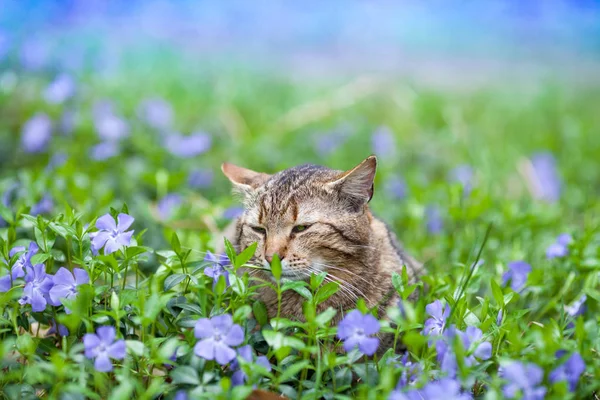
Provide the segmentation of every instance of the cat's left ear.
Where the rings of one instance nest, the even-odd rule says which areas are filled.
[[[223,173],[234,185],[235,189],[245,194],[250,193],[263,184],[270,178],[270,175],[263,173],[256,172],[252,170],[241,167],[228,163],[223,163],[221,167]]]
[[[340,191],[343,195],[357,205],[364,205],[370,201],[374,192],[374,180],[376,172],[377,162],[375,155],[369,157],[352,169],[345,172],[334,181],[327,185]]]

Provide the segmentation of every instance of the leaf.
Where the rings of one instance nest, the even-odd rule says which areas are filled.
[[[195,315],[203,316],[203,313],[199,305],[195,304],[187,303],[180,303],[178,304],[174,304],[173,307],[177,307],[187,311],[189,311]]]
[[[224,241],[226,254],[233,265],[236,265],[236,253],[234,247],[226,237],[224,237]]]
[[[322,286],[317,292],[315,296],[316,305],[317,304],[321,304],[338,291],[339,287],[339,283],[335,282],[328,282],[328,283]]]
[[[139,357],[142,357],[144,354],[145,345],[140,341],[134,340],[126,340],[126,345],[129,350],[134,354]]]
[[[491,287],[493,296],[495,299],[497,303],[500,308],[504,308],[505,303],[504,302],[504,297],[502,291],[502,290],[496,281],[496,280],[493,279],[489,282],[491,282]]]
[[[34,255],[31,259],[31,264],[34,265],[43,263],[50,258],[51,258],[51,255],[47,253],[41,253]]]
[[[236,321],[244,321],[249,318],[249,317],[252,312],[252,308],[248,305],[243,305],[234,312],[233,319]]]
[[[197,386],[201,383],[200,382],[197,372],[194,368],[187,366],[180,366],[172,371],[170,375],[172,379],[174,384],[189,384]]]
[[[282,271],[281,262],[279,256],[276,254],[274,254],[273,257],[271,264],[271,271],[273,275],[277,281],[280,281]]]
[[[177,273],[167,277],[164,282],[164,291],[168,291],[183,281],[187,276],[186,274],[178,273]]]
[[[307,283],[303,281],[291,281],[293,282],[288,282],[283,285],[281,289],[282,293],[283,292],[287,290],[293,290],[308,300],[312,300],[313,298],[312,294],[308,288],[306,287]]]
[[[253,313],[255,318],[259,325],[263,326],[267,324],[268,315],[267,312],[266,307],[264,303],[260,301],[255,301],[252,305]]]
[[[120,303],[118,295],[113,291],[111,294],[111,302],[110,300],[111,308],[114,310],[119,310],[120,308]]]
[[[126,254],[127,258],[132,258],[134,257],[148,252],[152,252],[152,249],[146,247],[138,246],[131,246],[133,247],[128,247],[126,250]]]
[[[399,295],[402,295],[403,291],[403,288],[402,279],[398,273],[394,272],[392,274],[392,283],[396,291]]]
[[[306,347],[303,341],[294,337],[286,336],[283,333],[272,330],[263,330],[262,333],[265,340],[273,349],[277,350],[284,347],[290,347],[298,350],[302,349]]]
[[[6,221],[10,224],[14,223],[14,219],[11,210],[8,208],[0,201],[0,218],[4,219]]]
[[[175,253],[179,254],[181,251],[181,246],[180,241],[178,237],[176,232],[174,232],[172,236],[171,242],[171,246]]]
[[[279,382],[284,382],[292,378],[309,365],[309,361],[307,360],[303,360],[301,361],[296,363],[291,365],[291,366],[286,365],[286,366],[283,373],[279,376]]]
[[[234,265],[237,269],[238,268],[242,266],[248,262],[254,255],[256,251],[257,245],[256,241],[246,248],[246,249],[236,256],[236,257]]]
[[[329,307],[323,312],[318,315],[315,319],[315,323],[318,325],[323,327],[327,325],[336,314],[337,310],[331,307]]]

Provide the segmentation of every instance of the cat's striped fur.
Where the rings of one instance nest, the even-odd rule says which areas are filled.
[[[276,252],[282,261],[282,275],[285,280],[307,280],[312,272],[326,271],[327,279],[340,282],[340,290],[319,306],[321,310],[331,306],[338,310],[335,323],[344,316],[342,311],[354,308],[358,298],[364,298],[368,307],[378,307],[381,317],[388,305],[398,300],[391,282],[392,272],[401,272],[404,264],[412,280],[419,274],[421,266],[402,250],[393,232],[381,221],[373,216],[367,205],[373,194],[373,184],[376,168],[376,158],[371,156],[354,168],[345,172],[314,165],[303,165],[284,170],[273,175],[259,173],[229,164],[223,164],[222,171],[232,182],[237,192],[243,195],[245,210],[228,232],[228,239],[240,250],[257,241],[258,246],[253,262],[268,268],[272,255]],[[291,290],[283,293],[280,316],[294,319],[303,319],[302,305],[304,298]],[[275,316],[277,311],[277,297],[271,289],[260,288],[259,298],[266,304],[270,317]],[[255,276],[265,279],[272,278],[269,272],[254,272]]]

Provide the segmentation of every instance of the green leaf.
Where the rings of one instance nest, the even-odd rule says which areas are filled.
[[[187,366],[180,366],[172,371],[170,375],[172,379],[174,384],[188,384],[198,386],[200,382],[197,372],[194,368]]]
[[[338,291],[339,287],[339,283],[335,282],[328,282],[328,283],[324,285],[320,288],[319,289],[316,294],[315,297],[316,304],[321,304]]]
[[[286,365],[285,368],[283,372],[279,377],[279,382],[284,382],[292,378],[305,368],[310,364],[308,360],[303,360],[301,361],[291,365]]]
[[[226,254],[230,260],[231,264],[236,265],[236,253],[234,247],[226,237],[224,237],[224,241]]]
[[[203,313],[199,305],[195,304],[187,303],[180,303],[178,304],[174,304],[173,307],[177,307],[190,312],[195,315],[203,316]]]
[[[171,244],[172,249],[178,254],[181,252],[181,246],[180,241],[176,232],[175,231],[172,235]]]
[[[304,297],[305,298],[311,301],[313,297],[311,292],[310,291],[307,287],[307,283],[303,281],[293,281],[291,282],[287,282],[282,286],[281,291],[284,292],[288,290],[293,290]]]
[[[331,307],[329,307],[323,312],[318,315],[315,319],[315,323],[318,325],[323,327],[327,325],[336,314],[337,310]]]
[[[504,308],[505,303],[504,302],[504,296],[502,292],[502,290],[494,278],[490,281],[491,283],[491,287],[493,296],[495,299],[497,303],[500,308]]]
[[[248,305],[243,305],[235,311],[233,317],[234,321],[243,321],[247,320],[252,312],[252,308]]]
[[[120,308],[120,303],[118,295],[113,291],[111,294],[111,302],[110,300],[111,308],[114,310],[119,310]]]
[[[234,265],[237,269],[238,268],[242,266],[248,262],[254,255],[256,251],[257,246],[257,242],[253,243],[238,255],[236,257]]]
[[[217,282],[214,289],[214,293],[219,294],[225,293],[224,292],[227,286],[227,281],[226,283],[225,275],[220,275],[218,278]]]
[[[31,264],[34,265],[43,263],[51,257],[51,254],[45,253],[35,254],[31,259]]]
[[[271,271],[276,280],[279,281],[281,277],[282,270],[281,263],[279,256],[276,254],[274,254],[273,257],[271,264]]]
[[[256,320],[260,326],[263,326],[267,324],[268,316],[266,307],[264,303],[260,301],[254,301],[252,305],[253,313]]]
[[[183,281],[187,276],[186,274],[178,273],[177,273],[167,277],[164,282],[164,291],[168,291]]]
[[[130,380],[123,380],[119,386],[111,392],[110,397],[111,399],[122,400],[130,400],[134,388]]]
[[[282,333],[277,331],[271,330],[263,330],[262,333],[265,340],[273,349],[277,350],[284,347],[290,347],[298,350],[302,349],[306,347],[303,341],[294,337],[286,336]]]
[[[146,247],[138,246],[131,246],[126,249],[126,254],[127,258],[132,258],[139,255],[149,252],[152,252],[152,249]]]
[[[2,218],[10,224],[12,224],[14,221],[13,215],[10,209],[5,206],[1,201],[0,203],[0,217]]]
[[[142,357],[144,354],[145,345],[140,341],[134,340],[126,340],[126,345],[129,350],[134,354],[139,357]]]
[[[404,287],[403,289],[403,286],[402,279],[398,273],[394,272],[392,274],[392,283],[396,291],[399,295],[402,295]]]

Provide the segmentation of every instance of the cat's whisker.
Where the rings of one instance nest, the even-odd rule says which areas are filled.
[[[372,283],[363,277],[358,274],[343,268],[321,263],[312,263],[316,265],[323,267],[341,271],[342,272],[347,273],[357,278],[362,280],[364,282],[369,285],[373,284]]]

